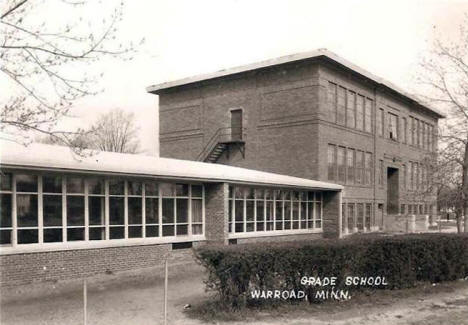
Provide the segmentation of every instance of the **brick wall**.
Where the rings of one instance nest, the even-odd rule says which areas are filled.
[[[228,244],[228,210],[229,206],[228,203],[229,187],[227,183],[211,183],[205,185],[205,236],[207,241],[213,243]]]
[[[341,192],[323,192],[323,234],[324,238],[341,238],[341,217],[340,219],[341,212]]]
[[[165,256],[170,256],[171,248],[170,244],[153,245],[91,249],[70,250],[46,252],[4,255],[0,256],[0,286],[11,286],[38,282],[63,280],[87,277],[108,272],[115,272],[156,266],[164,262]],[[177,252],[176,256],[182,254],[178,251],[173,252]]]

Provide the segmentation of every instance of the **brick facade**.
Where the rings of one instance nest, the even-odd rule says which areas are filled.
[[[195,160],[200,159],[199,155],[219,128],[228,127],[230,122],[230,109],[243,109],[243,125],[246,129],[245,146],[245,155],[236,149],[225,153],[218,159],[218,163],[337,183],[344,185],[343,202],[347,204],[372,204],[372,230],[383,227],[388,205],[387,174],[389,169],[398,170],[399,179],[395,200],[398,208],[411,204],[425,205],[424,214],[436,213],[436,202],[434,193],[427,193],[422,197],[409,190],[403,175],[403,168],[409,168],[411,161],[420,164],[432,154],[427,150],[398,140],[390,139],[385,135],[388,130],[387,117],[390,113],[397,116],[399,133],[405,119],[408,124],[411,116],[436,129],[440,116],[394,90],[380,85],[354,71],[319,58],[312,58],[214,78],[166,89],[158,90],[160,110],[160,156]],[[352,93],[369,99],[372,104],[372,132],[366,132],[330,121],[330,106],[327,95],[329,81]],[[366,185],[332,180],[328,178],[327,152],[329,144],[372,154],[371,182]],[[384,113],[384,136],[379,136],[376,131],[376,113],[380,108]],[[383,183],[378,183],[380,160],[383,168]],[[182,119],[182,111],[190,111],[190,117],[196,123],[189,123],[187,115]]]
[[[64,280],[89,277],[94,275],[156,266],[164,263],[165,258],[170,256],[171,250],[171,244],[163,244],[161,245],[149,245],[143,246],[121,247],[56,251],[20,254],[0,255],[0,286],[12,286],[38,282]]]

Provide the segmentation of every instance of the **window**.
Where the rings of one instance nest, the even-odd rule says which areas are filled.
[[[365,103],[365,131],[369,133],[372,133],[372,100],[368,98],[366,98]]]
[[[419,136],[418,140],[419,138],[418,146],[421,148],[423,148],[423,144],[424,140],[423,138],[424,132],[423,127],[423,123],[422,121],[418,121]]]
[[[415,143],[415,121],[413,117],[410,117],[410,122],[408,125],[408,131],[409,129],[408,136],[408,142],[410,145],[414,145]]]
[[[346,123],[347,127],[354,128],[356,127],[355,111],[356,109],[355,105],[356,97],[356,93],[348,90],[347,95],[347,99],[346,112],[347,110]]]
[[[420,147],[421,142],[420,133],[420,129],[421,129],[420,125],[420,121],[416,119],[415,118],[416,127],[415,134],[416,140],[414,144],[416,145],[414,146]]]
[[[336,173],[337,160],[336,159],[336,146],[334,145],[329,144],[328,147],[328,154],[327,152],[328,160],[328,180],[334,181],[337,180]]]
[[[364,212],[365,214],[364,208],[364,204],[362,203],[357,203],[357,220],[356,222],[358,230],[364,231],[364,218],[365,220]]]
[[[404,116],[402,119],[401,130],[401,142],[406,144],[407,142],[407,120]]]
[[[365,184],[364,177],[365,179],[364,172],[364,152],[357,150],[356,153],[356,174],[355,176],[356,180],[356,184]]]
[[[346,89],[342,87],[338,87],[337,104],[337,123],[344,126],[346,121]]]
[[[203,218],[204,214],[203,185],[165,183],[161,184],[152,181],[142,182],[141,180],[91,177],[85,178],[77,176],[50,173],[40,176],[28,174],[15,174],[3,173],[0,178],[1,184],[0,238],[3,245],[34,244],[132,238],[147,238],[145,237],[203,235]],[[12,196],[16,197],[16,211],[12,212],[13,204]],[[12,219],[16,213],[16,220]]]
[[[0,172],[0,245],[12,245],[12,234],[13,230],[12,217],[12,194],[13,174],[9,173]]]
[[[89,240],[106,240],[106,220],[105,213],[106,209],[105,204],[105,184],[104,179],[98,178],[87,178],[88,196],[88,202],[89,224]]]
[[[413,162],[408,163],[410,164],[410,183],[409,181],[410,186],[410,190],[414,190],[415,188],[414,180],[415,170],[415,166]]]
[[[191,185],[191,208],[192,218],[191,222],[192,226],[192,235],[199,235],[203,234],[203,187],[200,185]]]
[[[30,244],[39,242],[38,213],[38,178],[36,175],[22,174],[15,174],[16,182],[17,228],[17,238],[18,244]]]
[[[372,164],[372,154],[370,153],[365,153],[365,185],[371,185],[372,183],[372,169],[373,171]]]
[[[407,188],[407,167],[404,163],[402,166],[403,172],[403,180],[402,178],[403,189],[406,190]]]
[[[388,113],[387,118],[387,137],[390,139],[397,141],[398,139],[398,116],[394,114],[390,113]]]
[[[354,149],[349,149],[348,147],[347,152],[347,183],[352,184],[354,183],[355,179],[354,180],[355,176],[354,170],[355,171],[354,159],[355,151]]]
[[[434,128],[431,124],[431,126],[429,126],[428,145],[428,150],[433,151],[435,151],[433,144],[434,134]]]
[[[343,147],[338,147],[337,149],[337,153],[338,173],[338,182],[346,183],[346,167],[345,152],[345,148]]]
[[[43,242],[61,242],[63,233],[62,210],[62,176],[42,176],[43,193],[42,197],[43,201]]]
[[[383,160],[379,160],[378,177],[378,184],[381,186],[383,186],[384,171],[383,168],[384,170],[383,164]]]
[[[426,123],[421,121],[421,148],[426,149],[427,147],[426,127]]]
[[[365,206],[365,227],[370,231],[373,224],[372,219],[372,204],[370,203],[366,203]]]
[[[111,179],[108,181],[109,193],[109,239],[121,239],[125,238],[125,181],[121,179]]]
[[[328,116],[328,120],[333,123],[336,123],[337,103],[337,85],[331,82],[329,82],[328,87],[328,111],[327,109]]]
[[[321,228],[322,222],[322,198],[321,193],[315,192],[294,191],[288,190],[252,188],[250,187],[230,186],[229,206],[230,214],[229,222],[231,224],[229,233],[241,233],[269,231],[287,231],[305,229]]]
[[[357,99],[356,104],[356,128],[359,130],[363,131],[364,129],[364,98],[362,95],[358,95],[356,99]]]
[[[384,127],[383,124],[384,114],[384,110],[381,108],[380,108],[377,113],[377,122],[376,120],[377,126],[377,133],[379,136],[383,136],[383,131]]]
[[[350,233],[354,232],[355,227],[355,204],[353,203],[348,203],[347,206],[347,218],[348,230]]]
[[[143,190],[143,186],[142,182],[138,181],[129,180],[127,182],[128,194],[127,192],[128,230],[128,238],[139,238],[143,237],[143,196],[142,192]]]

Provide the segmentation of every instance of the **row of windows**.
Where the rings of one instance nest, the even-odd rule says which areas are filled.
[[[67,176],[56,174],[39,175],[3,173],[1,177],[0,200],[0,243],[6,245],[116,239],[195,235],[203,233],[203,185],[162,183],[129,179]]]
[[[421,204],[401,204],[400,207],[400,213],[402,214],[406,214],[425,215],[432,214],[433,206],[434,205],[427,204],[423,204],[419,203]]]
[[[418,190],[423,191],[427,190],[429,186],[429,180],[430,178],[428,174],[428,167],[423,164],[415,162],[409,162],[408,167],[405,165],[403,165],[404,173],[404,188],[408,190],[414,191]]]
[[[372,111],[373,101],[369,98],[331,82],[328,83],[328,104],[330,109],[328,111],[329,115],[328,120],[334,123],[351,128],[370,133],[372,133]]]
[[[376,126],[377,134],[382,137],[384,136],[384,129],[385,131],[385,137],[392,140],[424,149],[430,151],[435,151],[434,130],[434,126],[411,116],[410,116],[408,121],[406,117],[402,117],[400,122],[398,115],[388,112],[387,113],[386,125],[384,125],[384,111],[381,107],[377,112],[376,121]]]
[[[262,189],[246,187],[230,187],[229,204],[229,233],[236,233],[270,231],[280,231],[306,229],[318,229],[322,228],[322,192],[302,192],[286,190],[280,190]]]
[[[364,151],[329,144],[328,147],[328,180],[340,183],[352,184],[371,185],[372,183],[372,154]]]
[[[352,233],[356,231],[370,231],[375,225],[375,221],[373,207],[373,203],[342,203],[342,231],[345,233]]]

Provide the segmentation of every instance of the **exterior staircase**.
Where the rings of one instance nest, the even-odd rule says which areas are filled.
[[[212,163],[216,163],[223,154],[227,153],[228,157],[232,150],[239,150],[244,157],[245,135],[245,128],[238,128],[234,129],[230,127],[219,128],[208,142],[202,151],[198,156],[197,160]]]

